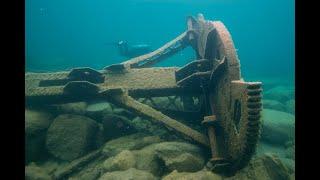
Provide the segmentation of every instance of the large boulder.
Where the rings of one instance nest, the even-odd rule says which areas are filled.
[[[31,164],[25,167],[25,179],[28,180],[53,180],[53,178],[43,169],[37,166],[36,164],[32,163]]]
[[[137,133],[130,135],[121,137],[116,139],[111,140],[105,143],[103,149],[103,153],[107,155],[108,156],[114,156],[124,150],[137,150],[141,149],[146,146],[155,143],[157,143],[163,141],[157,136],[149,136],[145,134],[141,133]]]
[[[278,86],[269,90],[264,93],[264,98],[269,99],[276,100],[282,103],[284,103],[289,100],[292,99],[294,99],[295,93],[294,87],[286,86]]]
[[[154,180],[158,179],[151,174],[151,173],[145,171],[134,169],[136,168],[130,168],[130,169],[123,171],[118,171],[108,172],[102,175],[99,179],[100,180],[137,180]]]
[[[287,141],[291,141],[294,139],[295,133],[295,117],[291,114],[279,111],[268,109],[264,109],[262,112],[262,122],[263,122],[261,138],[264,141],[271,143],[280,145],[284,145]]]
[[[85,154],[96,146],[96,141],[95,141],[99,127],[97,123],[93,120],[89,118],[83,116],[66,114],[57,117],[50,126],[47,133],[46,144],[48,151],[54,156],[62,160],[66,160],[70,161],[75,159]]]
[[[169,174],[162,178],[162,180],[220,180],[224,179],[220,176],[210,171],[204,170],[203,170],[196,172],[178,172],[176,169]]]
[[[272,100],[264,99],[263,102],[263,107],[269,109],[270,109],[281,111],[286,111],[286,106],[278,101],[276,100]]]
[[[46,132],[49,126],[52,121],[52,115],[43,111],[29,110],[26,109],[25,112],[25,153],[26,159],[25,157],[26,163],[27,163],[31,161],[36,161],[43,158],[46,154],[45,145],[45,138]]]
[[[234,176],[226,178],[223,179],[227,180],[245,180],[249,179],[270,180],[289,180],[290,176],[289,172],[287,168],[277,156],[270,154],[266,154],[259,157],[256,157],[250,161],[249,165],[243,169],[237,172]]]

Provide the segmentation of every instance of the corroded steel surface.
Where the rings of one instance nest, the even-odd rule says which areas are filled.
[[[178,68],[142,68],[140,69],[131,69],[122,73],[111,73],[105,74],[106,78],[103,87],[111,89],[120,88],[131,90],[140,89],[151,89],[174,88],[178,88],[175,78],[175,72]]]
[[[172,55],[176,53],[181,50],[187,46],[185,38],[186,38],[187,33],[185,32],[180,35],[174,39],[158,49],[150,53],[140,56],[133,58],[122,63],[123,64],[128,67],[139,68],[145,67],[149,67]]]
[[[119,88],[126,89],[135,93],[139,92],[139,90],[144,91],[150,91],[162,89],[178,89],[175,79],[175,72],[177,68],[143,68],[141,69],[129,69],[124,72],[118,73],[110,73],[106,72],[102,73],[105,79],[103,83],[96,84],[99,88],[100,91],[104,91],[112,89],[117,89]],[[69,72],[63,72],[59,73],[27,73],[25,76],[25,97],[40,96],[63,95],[64,93],[63,89],[66,84],[59,85],[55,86],[49,86],[41,87],[39,82],[46,80],[61,80],[67,78]]]

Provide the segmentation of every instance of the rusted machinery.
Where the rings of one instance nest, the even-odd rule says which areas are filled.
[[[248,163],[255,151],[259,137],[260,127],[261,95],[261,82],[246,82],[241,78],[239,61],[230,35],[222,22],[205,20],[200,13],[197,18],[187,17],[187,31],[153,52],[128,60],[120,64],[115,64],[108,66],[101,71],[97,71],[90,68],[76,68],[68,72],[46,73],[25,73],[25,85],[26,106],[41,104],[63,103],[67,102],[90,99],[105,99],[128,109],[140,115],[148,117],[156,123],[161,124],[185,138],[210,148],[212,155],[210,162],[212,169],[233,172],[243,167]],[[174,102],[179,96],[184,108],[177,110],[184,112],[196,111],[201,114],[202,119],[194,119],[195,122],[200,122],[208,134],[203,134],[168,116],[154,106],[145,105],[146,100],[153,103],[153,97],[170,97],[170,102]],[[180,68],[174,67],[150,67],[188,46],[192,46],[197,55],[197,59]],[[143,98],[142,102],[137,100]],[[196,106],[201,108],[194,108]]]

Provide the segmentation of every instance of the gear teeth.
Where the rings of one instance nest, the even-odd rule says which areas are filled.
[[[252,109],[255,108],[261,108],[262,107],[262,103],[260,102],[248,102],[247,105],[247,107]]]
[[[261,83],[248,83],[246,91],[247,95],[246,110],[247,115],[246,116],[247,120],[245,136],[246,136],[246,139],[244,143],[244,147],[242,151],[242,156],[234,167],[238,169],[242,168],[248,164],[251,158],[256,152],[257,144],[260,138],[260,131],[261,125],[260,117],[261,119],[262,101],[262,97],[261,93],[262,93]]]
[[[247,95],[252,96],[256,96],[261,94],[262,90],[261,88],[257,89],[247,89]]]
[[[260,127],[258,126],[251,126],[249,129],[248,127],[247,134],[249,133],[250,134],[259,134],[255,132],[259,131]]]
[[[263,83],[257,82],[255,83],[249,83],[247,87],[247,89],[257,89],[261,88],[262,84]]]
[[[260,113],[257,115],[248,115],[249,122],[250,121],[254,121],[259,120],[261,116]]]
[[[252,127],[253,126],[258,126],[260,123],[260,121],[256,120],[258,121],[250,121],[249,120],[248,125]]]
[[[256,95],[254,96],[249,96],[248,98],[248,102],[260,102],[262,98],[260,95]]]
[[[248,112],[248,114],[251,115],[259,115],[261,110],[263,109],[259,108],[251,109],[249,107]]]

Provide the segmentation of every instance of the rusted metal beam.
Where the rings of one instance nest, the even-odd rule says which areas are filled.
[[[123,106],[126,108],[131,110],[140,115],[150,118],[155,121],[155,122],[160,123],[167,127],[169,130],[173,129],[180,134],[189,138],[205,146],[209,147],[209,141],[206,135],[203,134],[169,117],[149,106],[139,102],[129,96],[127,91],[122,91],[124,92],[114,95],[110,96],[110,97],[113,101],[119,105]]]
[[[151,66],[172,55],[178,52],[183,49],[187,46],[187,43],[186,38],[187,32],[185,32],[180,35],[171,41],[165,44],[165,45],[150,53],[140,56],[130,59],[120,64],[124,64],[126,67],[133,68],[151,67]]]

